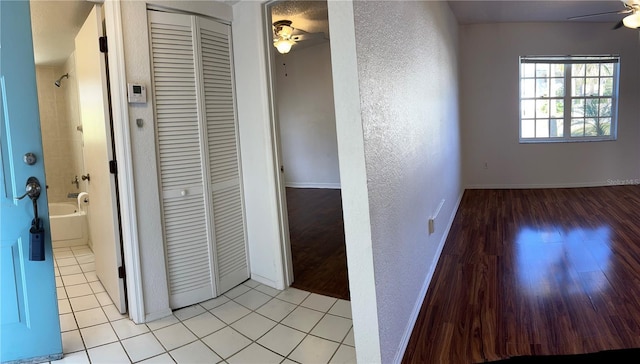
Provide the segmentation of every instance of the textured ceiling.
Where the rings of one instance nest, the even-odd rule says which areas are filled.
[[[314,33],[323,32],[328,38],[329,34],[328,19],[327,1],[283,1],[277,3],[271,7],[273,21],[284,20],[288,20],[292,21],[292,27],[302,30],[308,33]]]
[[[571,17],[604,12],[625,10],[622,0],[585,0],[581,1],[565,0],[522,0],[500,1],[463,1],[449,0],[450,6],[460,24],[504,22],[556,22],[567,21],[567,18]],[[613,14],[607,15],[590,17],[571,21],[592,22],[609,22],[615,24],[625,16]],[[634,2],[640,4],[640,0],[626,0],[626,2]]]
[[[291,26],[295,29],[293,34],[300,34],[299,30],[311,34],[308,38],[298,41],[292,50],[300,49],[327,42],[329,38],[328,13],[327,1],[282,1],[274,4],[270,8],[273,23],[280,20],[289,20],[292,22]]]
[[[601,12],[623,10],[623,5],[620,0],[585,0],[581,1],[565,0],[545,0],[463,1],[449,0],[450,6],[460,23],[555,21],[565,21],[568,17]],[[93,5],[89,0],[30,0],[36,64],[59,64],[65,61],[74,49],[74,38]],[[281,1],[271,6],[273,20],[291,19],[293,27],[309,33],[324,33],[326,38],[329,38],[327,1]],[[575,21],[610,22],[614,24],[621,19],[623,15],[611,15],[580,19]],[[625,0],[631,2],[640,4],[640,0]],[[227,0],[231,4],[235,4],[237,0]]]

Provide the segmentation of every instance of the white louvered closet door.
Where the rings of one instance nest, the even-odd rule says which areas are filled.
[[[158,153],[162,194],[163,222],[171,307],[175,309],[213,298],[249,278],[239,160],[229,40],[229,27],[209,20],[187,15],[149,11],[154,98],[155,103]]]
[[[210,186],[210,195],[212,203],[212,222],[215,245],[217,288],[220,294],[241,283],[249,277],[246,247],[244,215],[239,160],[239,152],[234,97],[230,42],[230,26],[202,18],[198,18],[204,94],[205,117],[206,121]]]

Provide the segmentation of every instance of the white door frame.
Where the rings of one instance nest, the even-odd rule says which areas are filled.
[[[117,159],[117,174],[121,212],[121,222],[124,262],[126,269],[127,299],[129,316],[136,323],[145,323],[145,316],[140,265],[137,219],[135,200],[131,142],[129,124],[128,105],[126,91],[126,80],[121,11],[120,0],[106,0],[103,4],[107,37],[108,57],[108,66],[110,78],[110,89],[112,104],[115,152]]]
[[[271,0],[263,2],[262,7],[265,31],[265,41],[267,45],[265,48],[267,69],[267,84],[268,88],[267,93],[270,110],[270,128],[272,141],[271,146],[275,164],[273,167],[276,185],[276,189],[278,220],[279,224],[278,228],[280,236],[282,261],[284,265],[283,270],[283,280],[285,287],[289,287],[294,281],[293,267],[287,209],[286,194],[281,145],[280,129],[276,99],[276,92],[275,88],[276,72],[275,62],[270,45],[272,41],[272,20],[270,7],[283,0]]]

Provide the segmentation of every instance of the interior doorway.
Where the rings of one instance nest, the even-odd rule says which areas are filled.
[[[123,259],[116,177],[111,171],[111,161],[115,162],[106,59],[105,54],[100,52],[98,38],[104,35],[104,18],[101,4],[68,1],[56,3],[32,2],[31,11],[39,103],[49,204],[51,212],[51,235],[55,257],[71,264],[55,272],[76,270],[78,286],[90,286],[96,276],[121,314],[127,312],[124,275],[120,273]],[[95,258],[77,259],[77,252],[90,251]],[[68,14],[52,22],[49,15],[59,11]],[[58,45],[51,49],[50,44]]]
[[[277,1],[265,5],[265,16],[272,39],[268,40],[273,111],[273,136],[279,172],[278,183],[284,247],[284,254],[288,261],[288,282],[293,287],[320,294],[350,300],[341,197],[332,77],[327,1]]]

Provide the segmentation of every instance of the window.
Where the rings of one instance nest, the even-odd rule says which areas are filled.
[[[538,56],[528,56],[520,58],[520,142],[562,142],[616,140],[617,112],[617,96],[619,68],[619,56],[566,56],[560,57]]]

